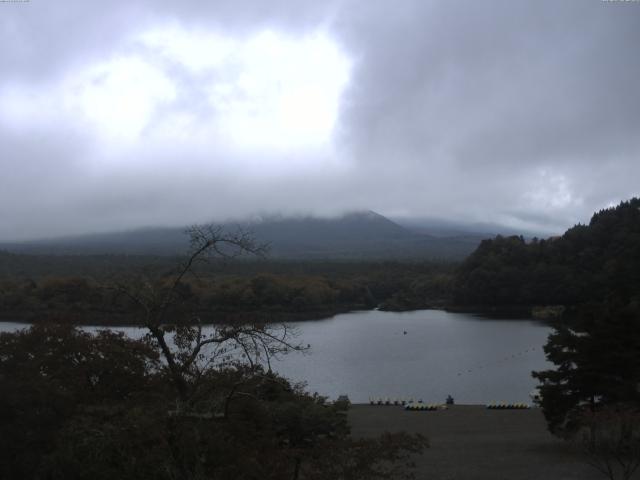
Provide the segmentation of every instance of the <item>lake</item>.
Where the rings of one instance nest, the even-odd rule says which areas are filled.
[[[447,395],[452,395],[457,403],[529,402],[529,393],[536,385],[530,371],[549,368],[542,349],[551,330],[549,326],[533,320],[489,319],[469,314],[447,312],[439,310],[421,310],[408,312],[361,311],[342,314],[323,320],[292,323],[297,329],[299,342],[312,345],[308,354],[292,353],[273,363],[274,369],[294,381],[306,381],[309,390],[333,398],[346,393],[353,402],[366,402],[372,397],[409,398],[420,399],[427,403],[443,402]],[[0,331],[10,331],[26,326],[18,323],[2,322]],[[134,327],[115,328],[135,337],[140,336],[140,330]]]

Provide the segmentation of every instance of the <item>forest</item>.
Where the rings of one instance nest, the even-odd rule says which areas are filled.
[[[375,308],[398,310],[443,306],[449,302],[454,264],[438,262],[272,261],[265,259],[245,258],[234,262],[214,260],[199,264],[192,275],[181,283],[179,308],[196,312],[205,323],[233,320],[238,317],[274,321],[316,319],[347,311]],[[0,314],[4,320],[39,322],[52,319],[70,321],[77,324],[132,324],[133,302],[116,287],[145,280],[160,291],[170,283],[180,262],[178,257],[110,256],[34,256],[18,254],[0,253],[2,269],[0,280]]]
[[[638,302],[640,292],[640,199],[634,198],[613,208],[601,210],[593,215],[588,225],[576,225],[559,237],[527,240],[520,236],[500,237],[484,240],[477,249],[457,269],[452,293],[453,303],[457,305],[492,306],[525,305],[556,305],[575,306],[596,298],[622,297]]]

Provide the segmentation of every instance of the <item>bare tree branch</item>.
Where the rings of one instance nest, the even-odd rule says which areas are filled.
[[[149,338],[156,343],[166,362],[167,369],[183,402],[187,402],[203,375],[209,369],[224,365],[232,355],[239,355],[239,351],[243,352],[245,361],[253,368],[258,364],[263,354],[267,367],[271,371],[271,357],[291,351],[301,351],[305,349],[291,342],[291,333],[285,324],[278,333],[269,326],[253,324],[211,326],[211,332],[205,333],[200,318],[194,315],[191,322],[184,322],[184,316],[168,319],[169,311],[174,316],[180,301],[179,291],[187,275],[195,274],[195,265],[211,256],[226,259],[232,259],[244,254],[263,256],[268,250],[268,245],[258,243],[249,231],[241,229],[230,232],[219,226],[207,225],[194,225],[186,231],[190,236],[190,248],[186,259],[177,267],[168,286],[163,287],[161,282],[151,282],[144,276],[137,285],[119,283],[112,287],[116,291],[125,295],[146,313],[139,323],[148,329]],[[173,336],[171,344],[166,336],[170,332]],[[207,352],[209,345],[214,347],[212,351]]]

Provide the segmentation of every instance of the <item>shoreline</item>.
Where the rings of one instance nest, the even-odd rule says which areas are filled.
[[[254,310],[229,312],[218,311],[202,317],[201,325],[221,325],[240,322],[251,323],[277,324],[297,322],[311,322],[329,319],[337,315],[358,312],[377,311],[393,313],[401,313],[421,311],[443,311],[449,313],[460,313],[473,315],[482,318],[498,320],[529,320],[550,321],[554,319],[544,316],[535,315],[536,309],[542,308],[544,312],[549,307],[474,307],[442,305],[411,309],[387,309],[376,307],[367,308],[363,305],[350,305],[343,308],[332,308],[300,312],[284,311],[267,312]],[[62,323],[90,327],[137,327],[142,324],[131,321],[133,315],[120,312],[100,312],[87,314],[87,312],[60,312],[54,313],[28,312],[5,312],[0,313],[0,323],[38,324],[43,323]]]
[[[55,314],[3,312],[0,316],[0,323],[40,324],[45,323],[62,323],[90,327],[138,327],[142,324],[130,320],[135,315],[116,312],[107,313],[103,312],[86,315],[85,313],[73,312],[60,312]],[[359,311],[368,311],[374,309],[367,309],[360,306],[352,306],[350,307],[302,312],[259,312],[255,311],[233,312],[217,312],[210,314],[202,321],[200,325],[221,325],[239,322],[273,324],[296,322],[319,321],[333,317],[337,315]],[[218,318],[224,318],[224,321],[214,321]],[[198,324],[193,322],[189,324],[194,326]],[[108,321],[102,319],[106,318],[109,317]]]

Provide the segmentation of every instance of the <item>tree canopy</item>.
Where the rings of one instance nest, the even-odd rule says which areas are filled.
[[[410,455],[421,451],[427,443],[423,437],[400,434],[365,440],[350,438],[346,415],[347,403],[328,404],[323,397],[307,394],[301,386],[297,386],[258,365],[230,365],[202,370],[199,376],[185,376],[189,397],[182,397],[165,362],[160,361],[160,352],[149,341],[132,339],[110,331],[101,331],[93,335],[69,325],[34,325],[29,330],[0,334],[0,447],[0,478],[65,479],[289,479],[294,478],[327,479],[392,478],[409,475]]]
[[[570,434],[580,427],[585,411],[594,411],[610,405],[625,405],[640,409],[640,310],[637,304],[590,303],[571,310],[565,316],[564,321],[556,326],[545,347],[547,358],[557,367],[553,370],[542,371],[532,374],[541,381],[542,406],[551,431],[560,434]]]
[[[459,267],[454,284],[454,303],[462,305],[578,305],[596,298],[603,299],[613,296],[629,298],[640,295],[640,210],[640,198],[634,198],[611,208],[602,210],[594,214],[588,225],[576,225],[560,237],[541,240],[535,238],[528,241],[521,237],[498,237],[484,241]]]

